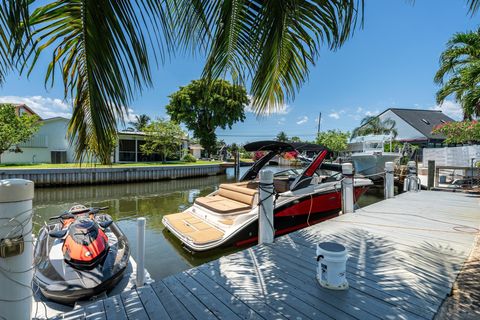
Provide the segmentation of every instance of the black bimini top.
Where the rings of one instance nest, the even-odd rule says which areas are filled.
[[[250,143],[244,145],[244,149],[249,152],[258,151],[278,151],[282,152],[287,151],[291,151],[295,150],[292,144],[284,142],[269,140],[265,140],[263,141],[258,141]]]
[[[300,142],[294,142],[290,143],[271,140],[266,140],[262,141],[258,141],[250,143],[244,145],[244,149],[249,152],[256,151],[270,151],[285,152],[292,151],[296,150],[300,152],[307,151],[320,152],[327,149],[325,147],[317,144],[308,143]]]
[[[245,173],[241,179],[241,181],[245,181],[255,179],[255,178],[259,172],[274,156],[283,152],[288,152],[297,150],[298,152],[309,151],[317,152],[319,156],[322,151],[327,150],[324,146],[308,143],[291,143],[269,140],[266,140],[249,143],[244,145],[244,149],[249,152],[258,151],[268,151],[268,153],[254,163],[250,169]]]

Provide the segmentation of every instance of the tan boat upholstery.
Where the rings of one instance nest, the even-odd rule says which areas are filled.
[[[187,212],[188,213],[179,213],[167,215],[164,217],[167,221],[170,226],[177,232],[193,241],[193,243],[198,245],[205,244],[222,239],[224,232],[218,229],[204,221]]]
[[[195,203],[215,212],[222,213],[231,213],[239,211],[243,211],[251,209],[256,198],[257,190],[253,189],[247,188],[247,183],[241,183],[237,184],[221,184],[216,195],[196,198]]]

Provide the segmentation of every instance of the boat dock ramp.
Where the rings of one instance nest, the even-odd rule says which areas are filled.
[[[480,198],[476,195],[430,191],[404,193],[395,197],[278,238],[271,244],[263,244],[226,256],[214,261],[171,276],[144,287],[133,289],[61,315],[56,319],[341,319],[432,319],[451,290],[456,278],[470,254],[479,233],[480,219]],[[342,244],[348,249],[347,274],[350,289],[341,291],[330,290],[320,286],[316,279],[316,244],[325,241],[334,241]]]

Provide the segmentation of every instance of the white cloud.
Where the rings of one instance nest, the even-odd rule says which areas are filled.
[[[56,98],[52,98],[40,96],[0,96],[0,103],[8,103],[25,104],[29,107],[41,117],[43,118],[60,117],[71,118],[71,106],[66,102],[60,99]]]
[[[462,107],[458,103],[451,100],[446,100],[440,105],[436,105],[430,108],[433,110],[439,110],[441,111],[452,118],[456,120],[461,120],[463,116],[463,112]]]
[[[306,116],[302,116],[304,117],[299,117],[297,123],[296,121],[297,125],[305,124],[304,123],[308,122],[309,118]]]
[[[286,123],[286,119],[285,117],[281,117],[278,121],[277,123],[278,125],[282,125]]]
[[[366,117],[367,116],[375,116],[379,114],[381,112],[378,110],[373,110],[375,111],[368,110],[364,113]]]
[[[128,112],[123,113],[122,118],[123,116],[123,120],[127,123],[136,121],[136,118],[137,114],[135,114],[133,109],[129,108],[128,107]]]
[[[338,112],[331,112],[328,116],[331,118],[338,119],[336,120],[340,119],[340,113]]]

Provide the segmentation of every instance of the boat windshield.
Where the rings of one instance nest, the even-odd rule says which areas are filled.
[[[365,146],[364,149],[367,150],[383,150],[384,146],[384,143],[382,142],[377,141],[374,141],[370,142],[365,142]]]
[[[341,172],[330,170],[329,170],[318,168],[313,175],[313,176],[320,177],[322,178],[322,182],[339,180],[342,177]],[[275,179],[279,178],[283,178],[287,177],[292,178],[296,177],[301,174],[302,174],[303,170],[303,168],[291,168],[286,170],[280,171],[275,173],[274,176]]]

